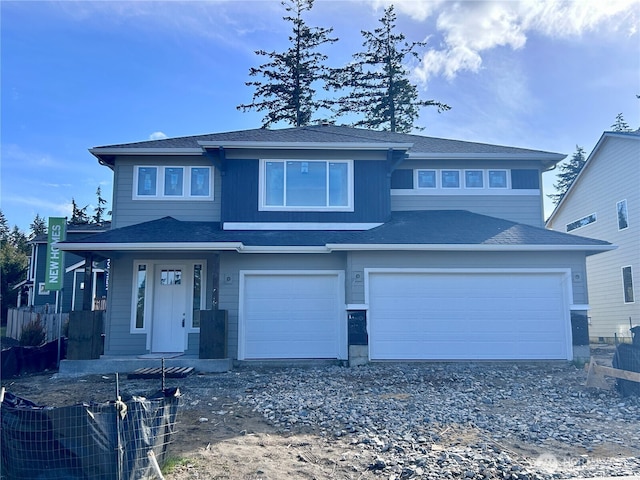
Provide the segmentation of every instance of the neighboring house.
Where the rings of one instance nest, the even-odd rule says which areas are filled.
[[[228,311],[228,353],[232,359],[349,359],[349,319],[366,318],[365,355],[371,360],[443,359],[573,359],[572,325],[586,324],[587,296],[585,257],[614,248],[610,243],[543,229],[541,175],[566,156],[534,150],[327,125],[274,130],[260,129],[97,147],[89,151],[114,173],[112,230],[61,244],[59,248],[84,256],[111,258],[105,346],[106,357],[172,352],[198,354],[199,344],[213,339],[200,337],[200,310],[219,308]]]
[[[604,132],[586,161],[583,168],[563,198],[547,221],[547,228],[608,241],[616,245],[617,249],[587,259],[587,268],[589,301],[590,335],[593,341],[614,341],[615,337],[631,340],[630,326],[640,324],[640,131],[630,132]]]
[[[66,252],[64,261],[65,271],[63,283],[63,289],[57,301],[61,303],[63,313],[82,309],[97,310],[104,309],[106,303],[107,285],[107,259],[101,261],[93,264],[92,279],[91,308],[84,308],[83,304],[86,259],[71,252]],[[45,290],[45,277],[48,239],[46,234],[37,236],[30,241],[31,247],[31,255],[29,261],[28,277],[21,285],[22,290],[20,306],[39,307],[49,306],[49,311],[53,312],[56,306],[56,292]],[[110,221],[98,224],[67,225],[67,238],[70,242],[78,238],[83,238],[90,234],[104,232],[110,230]]]

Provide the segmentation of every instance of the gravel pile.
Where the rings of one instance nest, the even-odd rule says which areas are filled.
[[[227,380],[240,387],[237,401],[258,413],[282,432],[306,429],[347,444],[359,457],[368,459],[364,468],[388,479],[432,478],[501,479],[526,480],[640,474],[640,397],[621,398],[615,391],[597,391],[584,388],[585,372],[569,364],[448,363],[436,364],[403,364],[377,364],[354,368],[331,366],[303,368],[250,369],[246,367],[228,374]]]

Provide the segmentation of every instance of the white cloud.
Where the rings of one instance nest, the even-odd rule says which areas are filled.
[[[167,136],[164,132],[160,131],[156,131],[149,135],[149,140],[158,140],[167,138]]]
[[[441,75],[452,80],[460,71],[478,72],[482,66],[484,52],[502,46],[516,50],[525,47],[528,35],[536,33],[555,38],[571,38],[606,28],[610,31],[622,31],[629,35],[637,34],[638,10],[640,0],[612,0],[605,2],[598,0],[564,1],[551,0],[523,0],[519,1],[485,1],[441,2],[437,13],[433,10],[422,10],[418,7],[428,2],[403,2],[399,4],[401,10],[419,20],[430,14],[437,14],[436,28],[443,38],[441,44],[425,53],[422,64],[416,70],[416,76],[425,84],[432,76]]]

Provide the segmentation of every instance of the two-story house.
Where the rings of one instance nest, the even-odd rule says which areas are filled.
[[[589,304],[590,334],[592,341],[614,341],[616,337],[620,340],[631,341],[630,327],[640,325],[640,295],[638,275],[640,271],[640,196],[640,131],[630,132],[604,132],[586,161],[581,171],[563,198],[547,221],[547,228],[609,241],[617,246],[615,250],[588,258],[587,264]]]
[[[104,310],[106,301],[108,277],[107,260],[103,260],[93,265],[91,270],[90,295],[91,306],[87,307],[83,304],[85,295],[85,258],[70,252],[65,255],[65,270],[62,293],[57,295],[55,291],[48,291],[45,286],[45,279],[48,235],[44,234],[37,236],[30,240],[31,250],[27,279],[19,285],[23,288],[22,302],[20,306],[33,307],[39,310],[48,307],[48,312],[53,312],[58,301],[58,311],[65,313],[76,310],[88,309],[93,310]],[[104,232],[110,230],[110,221],[98,224],[94,223],[77,225],[67,224],[67,239],[71,241],[92,234]]]
[[[543,229],[541,174],[563,159],[564,155],[534,150],[328,125],[275,130],[259,129],[96,147],[89,151],[114,173],[112,231],[61,244],[63,250],[111,259],[105,356],[121,356],[169,352],[197,354],[200,341],[200,310],[220,308],[228,311],[228,353],[234,359],[348,359],[348,317],[351,312],[364,312],[368,337],[366,351],[369,360],[451,359],[573,359],[572,319],[578,324],[588,309],[585,257],[614,248],[610,243]]]

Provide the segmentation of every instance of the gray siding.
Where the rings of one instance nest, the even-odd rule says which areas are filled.
[[[214,200],[141,200],[133,198],[134,166],[139,165],[162,166],[212,166],[211,162],[203,156],[192,156],[176,157],[170,156],[138,158],[130,157],[119,158],[114,169],[114,190],[112,222],[112,228],[117,228],[170,216],[183,221],[220,221],[221,176],[217,169],[213,168],[214,184]]]
[[[476,213],[540,227],[544,226],[543,193],[541,189],[524,190],[511,188],[507,189],[469,189],[465,188],[455,189],[445,192],[441,189],[433,190],[404,188],[391,191],[391,211],[424,210],[466,210]],[[400,168],[412,172],[417,169],[449,169],[460,170],[463,178],[466,169],[499,169],[511,171],[518,170],[530,170],[539,172],[538,184],[542,185],[540,166],[538,162],[505,160],[501,161],[480,159],[481,160],[431,160],[419,161],[415,160],[404,162]]]
[[[391,211],[424,210],[466,210],[479,214],[491,216],[538,227],[544,227],[543,220],[542,203],[539,195],[449,195],[445,196],[433,195],[391,195]]]
[[[595,222],[572,231],[572,234],[609,241],[619,248],[615,250],[591,256],[587,258],[587,272],[589,285],[590,311],[590,337],[595,340],[601,337],[613,340],[614,336],[630,338],[629,318],[634,325],[640,325],[640,216],[640,140],[636,138],[609,137],[590,158],[588,163],[563,203],[554,215],[548,228],[565,233],[567,224],[595,213],[597,218]],[[635,303],[624,303],[622,275],[621,268],[632,265]],[[629,219],[629,227],[619,231],[616,204],[626,199]]]
[[[579,272],[579,278],[572,282],[573,304],[587,304],[587,296],[584,255],[580,253],[512,252],[352,252],[349,256],[349,272],[347,272],[347,303],[359,304],[365,301],[365,286],[363,281],[359,282],[353,281],[354,273],[358,272],[363,273],[365,268],[513,268],[570,268],[573,276]]]

